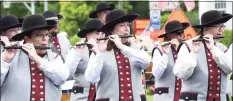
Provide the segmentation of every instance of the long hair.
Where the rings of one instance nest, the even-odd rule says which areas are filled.
[[[114,42],[109,40],[107,43],[107,48],[106,49],[107,51],[111,51],[112,49],[116,48],[116,46]],[[107,38],[109,35],[112,35],[112,30],[110,31],[106,31],[104,32]]]
[[[107,51],[111,51],[112,49],[117,48],[114,42],[110,40],[108,40],[107,45],[106,51],[107,49]],[[106,31],[104,32],[107,38],[109,35],[112,35],[112,30],[110,31]],[[125,42],[127,43],[123,43],[124,45],[129,46],[132,44],[129,42]]]

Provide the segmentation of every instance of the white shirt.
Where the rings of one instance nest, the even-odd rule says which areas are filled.
[[[182,79],[188,79],[192,74],[194,70],[197,65],[197,54],[193,53],[191,50],[190,54],[186,46],[187,45],[182,45],[180,50],[178,54],[178,57],[176,61],[175,65],[173,69],[173,73],[178,77]],[[212,50],[209,51],[212,53],[212,54],[215,61],[221,70],[226,74],[230,74],[232,71],[232,67],[231,63],[224,53],[225,52],[223,52],[215,46],[214,46]],[[189,41],[186,41],[188,45],[192,44],[192,40],[187,40]],[[189,47],[191,48],[194,46]]]
[[[49,61],[46,59],[42,58],[40,63],[41,63],[38,67],[39,69],[43,71],[44,75],[53,81],[54,84],[59,85],[63,84],[68,78],[70,74],[69,68],[64,64],[63,64],[62,60],[60,56],[57,57],[57,58],[51,61]],[[11,64],[14,59],[9,63],[6,62],[2,60],[2,56],[4,55],[1,55],[1,85],[2,85],[10,68],[11,68]],[[16,55],[17,57],[17,52]],[[19,51],[18,52],[19,54]]]
[[[225,53],[228,59],[230,60],[230,61],[232,65],[232,44],[231,44],[228,49],[226,53]],[[228,85],[227,90],[229,91],[227,91],[229,95],[229,96],[233,96],[232,91],[232,80],[228,80]],[[233,74],[228,75],[230,76]]]
[[[91,54],[88,64],[85,74],[85,79],[90,82],[92,83],[96,83],[100,81],[100,74],[103,67],[104,59],[104,55],[106,54],[102,53],[97,53],[96,55],[92,54]],[[136,50],[124,45],[121,51],[126,57],[131,58],[131,59],[134,63],[140,67],[142,67],[142,69],[146,69],[149,65],[151,61],[151,58],[149,54],[148,54],[143,50]]]
[[[75,73],[78,65],[81,59],[81,53],[77,52],[74,48],[71,48],[67,55],[66,54],[65,65],[69,68],[70,72],[70,77],[72,77]]]
[[[153,62],[152,75],[153,73],[154,77],[159,78],[162,76],[167,67],[168,61],[168,55],[164,53],[161,55],[159,50],[157,49],[155,49],[152,61]]]

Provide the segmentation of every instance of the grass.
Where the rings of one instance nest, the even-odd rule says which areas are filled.
[[[148,87],[146,89],[146,93],[147,101],[153,101],[153,95],[150,91]]]

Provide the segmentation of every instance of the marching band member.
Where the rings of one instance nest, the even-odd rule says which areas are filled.
[[[12,37],[12,40],[24,40],[24,44],[22,46],[22,50],[12,49],[5,49],[1,56],[1,100],[4,101],[59,101],[61,98],[61,92],[60,85],[66,81],[70,74],[69,69],[63,63],[61,58],[58,54],[54,53],[50,50],[39,49],[35,49],[34,46],[41,46],[45,47],[48,46],[49,34],[48,30],[55,26],[48,26],[43,16],[39,15],[32,15],[25,18],[23,22],[23,32]],[[6,46],[9,46],[9,40],[6,44]]]
[[[49,30],[49,31],[51,35],[52,36],[50,40],[51,40],[53,48],[52,46],[52,49],[53,51],[60,54],[61,55],[63,60],[65,60],[66,56],[68,53],[71,47],[71,45],[69,39],[65,36],[61,34],[58,32],[59,26],[58,21],[64,18],[63,16],[54,12],[50,11],[46,11],[43,13],[43,17],[44,16],[46,20],[49,25],[54,25],[56,26]]]
[[[9,15],[7,16],[3,16],[0,20],[0,29],[1,41],[2,41],[6,40],[2,38],[6,38],[10,39],[14,36],[20,33],[20,28],[22,25],[23,24],[19,23],[19,21],[17,17],[13,15]],[[1,48],[1,53],[3,50],[3,43],[5,42],[1,42],[0,46]]]
[[[214,10],[211,10],[204,13],[201,18],[201,25],[192,26],[201,29],[201,36],[199,35],[194,38],[190,40],[186,41],[187,45],[182,45],[180,50],[178,56],[176,63],[173,69],[173,73],[178,77],[182,79],[182,87],[180,96],[180,100],[187,101],[191,100],[200,101],[227,101],[226,93],[227,95],[227,74],[230,74],[232,71],[232,67],[230,62],[224,54],[224,51],[227,49],[226,46],[217,41],[213,41],[213,36],[221,35],[223,34],[224,26],[223,24],[232,18],[232,15],[228,14],[222,14],[218,11]],[[203,42],[194,42],[194,40],[198,39],[201,38]]]
[[[62,15],[55,13],[57,12],[49,11],[45,11],[43,14],[43,15],[45,18],[49,26],[50,25],[55,25],[51,30],[50,28],[49,32],[51,35],[49,42],[49,43],[52,47],[52,51],[59,54],[61,57],[64,63],[65,61],[66,63],[66,57],[68,53],[69,52],[71,47],[72,47],[68,38],[60,33],[58,32],[59,26],[58,21],[59,21],[64,18]],[[62,88],[62,101],[67,100],[65,99],[70,99],[70,96],[72,91],[72,87],[68,87],[70,88]],[[68,85],[69,83],[67,82],[71,82],[73,81],[68,81],[74,78],[70,77],[66,83],[62,86],[70,86]],[[78,60],[79,59],[75,59],[71,58],[74,59],[72,61]],[[78,61],[75,62],[78,63]],[[72,57],[68,57],[70,58]],[[72,73],[72,70],[71,71]]]
[[[104,25],[106,23],[105,19],[107,14],[108,13],[112,10],[115,9],[115,5],[113,4],[109,4],[105,2],[103,2],[99,3],[96,7],[96,10],[90,13],[89,16],[91,18],[98,18]]]
[[[75,58],[80,58],[79,60],[79,64],[77,64],[77,69],[72,73],[70,74],[74,74],[75,78],[75,83],[73,88],[73,92],[71,95],[71,101],[94,101],[95,99],[95,92],[96,94],[95,85],[93,84],[91,84],[87,81],[86,81],[84,76],[86,68],[87,68],[88,61],[91,54],[92,53],[87,46],[84,46],[84,49],[83,46],[78,46],[80,51],[78,55],[75,56]],[[103,26],[103,25],[100,20],[94,19],[93,20],[89,20],[85,25],[85,28],[78,33],[78,37],[82,38],[86,38],[86,41],[88,41],[92,39],[96,40],[99,36],[100,34],[96,30]],[[67,58],[68,60],[70,56],[68,52]],[[79,43],[81,43],[80,41]],[[83,41],[82,43],[84,43]]]
[[[120,39],[118,35],[130,35],[130,28],[129,26],[132,21],[137,18],[138,14],[127,14],[121,10],[113,10],[106,15],[106,24],[98,30],[105,33],[109,37],[108,41],[96,43],[96,40],[91,40],[87,42],[95,46],[91,50],[96,54],[91,54],[85,74],[86,80],[92,83],[97,83],[96,101],[146,101],[145,92],[142,85],[141,77],[141,73],[142,69],[146,69],[149,65],[151,60],[150,56],[143,50],[140,50],[140,47],[130,47],[132,43],[131,44],[129,39],[125,38]]]
[[[232,88],[232,84],[233,80],[232,82],[233,78],[232,74],[230,74],[230,80],[228,80],[228,88],[227,86],[228,91],[227,91],[230,98],[231,96],[231,99],[233,99]],[[225,54],[226,54],[226,55],[231,63],[232,65],[232,43],[231,43],[228,49]]]
[[[159,38],[164,38],[164,37],[168,39],[169,43],[171,43],[171,45],[163,46],[159,45],[154,51],[153,55],[153,63],[152,74],[154,75],[155,79],[155,88],[154,101],[179,101],[179,97],[181,88],[181,79],[180,79],[173,74],[173,68],[177,57],[178,51],[179,50],[177,50],[181,40],[183,39],[184,30],[189,27],[189,23],[180,23],[179,21],[175,20],[172,21],[167,23],[165,27],[165,29],[166,33],[159,36]]]

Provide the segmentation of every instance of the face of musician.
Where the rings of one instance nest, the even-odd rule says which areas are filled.
[[[104,24],[106,23],[105,19],[108,12],[109,14],[110,10],[105,10],[103,11],[102,11],[98,13],[97,14],[99,20]]]
[[[123,23],[119,23],[116,25],[115,26],[113,30],[113,34],[122,35],[130,35],[130,29],[129,24],[130,26],[129,22],[121,22]],[[128,42],[128,38],[121,38],[122,43],[124,43]]]
[[[224,24],[216,24],[218,25],[214,25],[207,27],[204,28],[204,34],[208,34],[206,33],[213,35],[214,36],[219,35],[223,35],[225,26]]]
[[[14,36],[20,33],[21,31],[21,29],[17,27],[18,28],[12,28],[7,30],[3,32],[3,35],[8,37],[10,39]]]
[[[35,30],[31,32],[33,33],[29,35],[31,36],[26,36],[24,37],[25,41],[25,42],[29,43],[33,43],[34,46],[48,46],[49,37],[49,33],[48,30],[44,29],[39,29],[41,30]],[[36,52],[39,54],[43,54],[47,51],[45,50],[38,50],[37,48]]]
[[[184,34],[182,33],[178,34],[174,33],[176,34],[168,34],[167,37],[168,35],[168,40],[177,39],[178,40],[182,40],[184,36]]]
[[[58,33],[59,26],[58,23],[54,26],[56,27],[54,27],[50,30],[48,31],[51,33],[56,32],[54,33]]]
[[[97,39],[99,37],[99,33],[101,32],[92,31],[94,32],[87,33],[87,37],[86,35],[87,40],[93,39]]]

